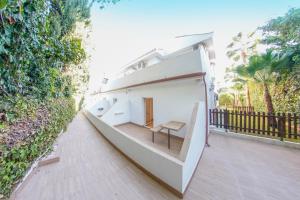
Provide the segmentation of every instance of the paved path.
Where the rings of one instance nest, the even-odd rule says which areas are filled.
[[[174,195],[154,181],[137,168],[109,144],[86,119],[82,114],[78,114],[69,126],[67,132],[60,136],[58,140],[58,147],[57,152],[60,157],[60,162],[43,167],[34,175],[17,195],[17,199],[22,200],[83,200],[138,199],[177,199]],[[222,200],[248,199],[267,200],[277,199],[284,200],[290,200],[300,199],[300,151],[261,143],[211,134],[210,139],[211,147],[205,149],[204,154],[186,194],[184,199],[202,200]]]

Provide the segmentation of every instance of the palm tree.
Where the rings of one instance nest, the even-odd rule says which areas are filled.
[[[241,101],[242,97],[242,95],[241,94],[244,89],[244,85],[238,82],[236,82],[233,86],[229,87],[234,91],[234,106],[243,106],[243,102]]]
[[[264,89],[264,100],[266,104],[267,112],[272,113],[274,112],[274,109],[272,100],[269,89],[269,84],[273,81],[274,75],[274,70],[278,64],[278,60],[277,56],[272,53],[272,51],[269,51],[264,54],[251,56],[249,59],[249,63],[246,65],[241,65],[235,68],[234,71],[235,72],[241,77],[249,81],[251,81],[262,85]]]
[[[240,31],[236,36],[231,39],[233,40],[227,47],[228,51],[226,53],[229,58],[232,59],[235,64],[235,66],[240,64],[245,65],[248,63],[248,58],[252,55],[256,54],[257,53],[256,48],[259,42],[259,40],[255,38],[255,32],[253,32],[247,35],[243,35]],[[243,80],[240,77],[241,83],[247,84],[245,88],[246,90],[247,104],[250,108],[251,104],[251,101],[249,87],[247,81]],[[232,78],[236,80],[237,77]]]

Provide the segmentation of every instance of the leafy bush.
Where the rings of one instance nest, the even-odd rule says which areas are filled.
[[[54,141],[61,130],[66,128],[67,125],[74,116],[75,114],[75,101],[71,98],[62,98],[58,99],[51,99],[41,105],[46,106],[49,114],[49,123],[44,126],[45,127],[40,127],[36,134],[32,137],[28,138],[24,141],[22,141],[10,149],[9,147],[2,146],[2,156],[0,156],[0,194],[8,196],[16,182],[23,176],[28,168],[34,160],[49,148],[51,147]]]
[[[2,194],[8,197],[14,185],[24,174],[26,170],[37,157],[50,147],[60,131],[65,127],[75,114],[75,104],[72,97],[76,95],[83,95],[86,89],[89,78],[85,61],[87,56],[82,44],[83,35],[76,32],[76,27],[80,26],[84,29],[89,23],[91,5],[95,2],[99,2],[101,8],[111,3],[115,3],[119,0],[0,0],[0,199]],[[18,130],[23,128],[23,122],[28,125],[20,135]]]
[[[35,96],[40,99],[50,97],[57,97],[72,94],[72,85],[70,79],[72,75],[67,73],[74,65],[78,65],[84,61],[86,57],[86,53],[82,46],[82,39],[73,34],[76,24],[81,22],[88,23],[89,13],[90,8],[88,0],[51,1],[45,0],[34,0],[12,1],[0,0],[1,3],[0,16],[0,96],[20,94],[24,96]]]

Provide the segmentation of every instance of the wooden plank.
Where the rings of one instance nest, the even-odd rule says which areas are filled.
[[[277,113],[277,118],[276,116],[277,122],[277,136],[281,138],[282,138],[283,134],[282,125],[283,127],[282,122],[282,118],[280,114],[281,113]],[[274,129],[274,126],[273,127]]]
[[[237,132],[238,128],[238,111],[235,111],[235,132]]]
[[[57,156],[51,156],[48,158],[46,158],[38,162],[38,165],[39,167],[51,164],[58,162],[59,162],[60,158]]]
[[[286,138],[286,117],[285,113],[282,113],[282,117],[283,121],[282,124],[283,122],[283,138]]]
[[[242,131],[242,111],[238,112],[241,114],[239,114],[240,122],[239,124],[241,125],[239,125],[240,127],[240,131]]]
[[[287,122],[288,120],[287,124],[288,122],[288,138],[291,138],[292,135],[291,132],[292,134],[291,129],[291,113],[288,113]]]
[[[270,113],[267,113],[267,135],[270,135]]]
[[[230,112],[231,116],[231,130],[234,130],[234,111],[232,111]]]
[[[170,121],[166,123],[161,125],[163,128],[166,128],[171,130],[178,131],[184,126],[185,126],[185,123],[184,122],[174,121]]]
[[[294,139],[297,139],[297,116],[295,112],[293,116],[294,126]]]
[[[272,127],[272,136],[275,136],[276,134],[275,129],[276,131],[275,127],[276,129],[275,124],[277,120],[276,119],[276,115],[277,114],[273,113],[271,115],[271,119],[270,117],[272,124],[271,123]]]
[[[259,111],[257,114],[258,123],[257,126],[257,133],[260,134],[261,130],[261,125],[260,127],[261,123],[261,115]]]
[[[253,127],[252,132],[255,133],[256,131],[256,117],[255,119],[256,115],[255,117],[256,113],[254,112],[252,112],[253,118]]]
[[[224,127],[227,131],[228,127],[228,110],[224,110]]]
[[[250,112],[246,113],[248,114],[248,132],[251,133],[251,113]]]
[[[265,119],[265,112],[263,112],[262,115],[262,121],[263,119],[262,126],[262,134],[265,135],[265,125],[266,127]]]
[[[213,110],[209,109],[209,125],[212,125],[211,121],[212,123],[212,117],[211,119],[212,115],[211,117],[212,111]]]
[[[224,127],[223,124],[223,112],[221,108],[220,113],[220,128]]]
[[[145,106],[145,119],[146,117],[145,123],[147,127],[153,128],[153,98],[144,98]]]
[[[247,117],[246,119],[247,115],[246,117],[246,111],[244,111],[244,132],[246,132],[246,125]]]
[[[212,110],[213,121],[213,125],[217,125],[215,123],[215,109]]]
[[[218,129],[219,125],[218,121],[219,115],[219,110],[216,110],[216,126]]]

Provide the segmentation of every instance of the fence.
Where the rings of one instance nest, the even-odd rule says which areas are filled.
[[[254,111],[254,107],[252,106],[235,106],[234,105],[233,110],[238,111],[255,112]]]
[[[227,110],[242,111],[250,112],[254,112],[254,107],[252,106],[234,106],[230,107],[226,107]]]
[[[210,109],[209,116],[209,123],[219,128],[223,128],[227,131],[228,130],[236,132],[250,133],[254,134],[261,135],[276,137],[280,138],[282,140],[285,138],[296,139],[300,139],[300,115],[295,113],[277,113],[254,112],[222,110],[218,109]]]

